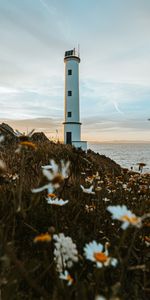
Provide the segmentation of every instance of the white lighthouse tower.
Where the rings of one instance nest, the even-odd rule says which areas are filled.
[[[81,141],[81,129],[80,116],[79,95],[79,65],[80,61],[79,52],[78,54],[74,48],[73,50],[67,51],[66,50],[64,59],[65,67],[65,112],[64,131],[64,143],[67,144],[71,144],[78,148],[82,147],[83,151],[87,149],[87,142],[83,141]]]

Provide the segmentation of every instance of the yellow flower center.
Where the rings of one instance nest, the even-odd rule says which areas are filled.
[[[95,257],[96,261],[103,263],[105,263],[108,259],[108,257],[104,254],[106,253],[100,252],[95,252],[94,255],[94,259]]]
[[[130,222],[128,223],[134,224],[138,223],[139,219],[140,218],[135,217],[137,216],[130,217],[126,215],[125,215],[120,219],[123,221]]]
[[[23,146],[30,148],[34,150],[37,148],[35,144],[31,142],[27,141],[24,141],[20,142],[20,145]]]
[[[52,179],[52,183],[54,184],[57,184],[58,182],[58,184],[62,183],[63,179],[62,175],[58,173],[59,174],[55,174],[57,175]]]
[[[56,194],[52,193],[49,193],[48,196],[49,197],[54,199],[55,197],[56,199]]]
[[[72,284],[73,280],[73,279],[70,274],[68,275],[67,276],[67,281],[71,282]]]
[[[51,235],[48,233],[43,233],[45,234],[41,234],[34,238],[34,242],[36,243],[37,242],[50,242],[52,239]]]

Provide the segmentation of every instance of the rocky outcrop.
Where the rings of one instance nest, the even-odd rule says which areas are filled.
[[[32,142],[45,142],[49,141],[49,140],[43,132],[37,132],[33,133],[33,135],[31,137]]]
[[[25,138],[25,140],[31,140],[33,142],[44,142],[49,141],[49,140],[43,132],[38,132],[31,134],[27,135],[23,134],[16,130],[15,132],[12,127],[5,123],[1,123],[3,124],[0,124],[0,135],[1,133],[4,137],[4,144],[16,143],[17,142],[21,139]],[[34,130],[33,131],[34,133]]]
[[[16,133],[15,132],[12,127],[11,127],[7,124],[6,123],[2,123],[1,125],[0,123],[0,134],[4,136],[4,144],[7,144],[16,143],[18,138],[17,137]]]

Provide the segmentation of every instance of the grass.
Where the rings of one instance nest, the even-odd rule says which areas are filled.
[[[149,298],[150,287],[149,258],[149,250],[150,238],[149,234],[150,220],[148,216],[144,219],[141,229],[131,226],[125,230],[121,230],[121,222],[117,220],[112,220],[111,215],[107,210],[108,205],[126,205],[132,212],[141,217],[149,213],[150,195],[150,174],[139,174],[123,169],[108,158],[90,151],[86,154],[82,150],[78,150],[68,145],[64,145],[47,142],[41,144],[37,142],[37,150],[23,147],[19,153],[15,152],[17,144],[10,146],[1,145],[0,154],[0,159],[6,163],[6,169],[0,169],[0,274],[0,295],[3,300],[9,299],[14,300],[30,299],[75,300],[79,299],[88,300],[95,300],[98,294],[110,300],[129,299],[144,300]],[[46,200],[46,191],[34,195],[30,189],[40,187],[48,181],[43,177],[41,166],[49,164],[51,158],[59,165],[61,160],[70,161],[70,170],[69,177],[65,179],[56,191],[58,197],[69,200],[68,204],[61,207],[49,205]],[[69,287],[66,281],[60,279],[54,259],[54,247],[53,234],[63,233],[71,238],[78,248],[78,261],[68,270],[73,279],[73,284]],[[111,257],[117,258],[118,264],[115,268],[111,266],[101,268],[97,268],[95,264],[85,258],[83,247],[94,240],[104,245],[109,241],[109,250]],[[93,178],[93,183],[95,195],[83,193],[80,184],[88,188],[92,184],[86,180],[98,171],[100,178]],[[34,238],[40,234],[48,232],[52,236],[52,240],[48,242],[34,243]]]

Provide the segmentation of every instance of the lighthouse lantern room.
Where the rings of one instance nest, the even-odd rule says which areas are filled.
[[[82,147],[83,151],[87,149],[87,142],[83,141],[81,141],[81,130],[80,113],[79,92],[79,67],[80,59],[79,54],[75,49],[68,51],[67,52],[66,50],[64,59],[65,67],[65,112],[64,131],[64,143],[67,144],[71,144],[78,148]]]

